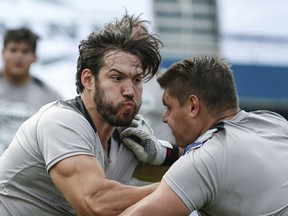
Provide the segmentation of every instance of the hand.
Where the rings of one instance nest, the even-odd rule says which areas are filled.
[[[124,145],[129,148],[140,161],[144,163],[149,163],[155,165],[161,165],[165,161],[167,150],[167,148],[173,148],[169,142],[162,140],[158,140],[154,135],[152,129],[148,125],[142,116],[138,113],[133,120],[131,125],[120,133],[120,137]]]

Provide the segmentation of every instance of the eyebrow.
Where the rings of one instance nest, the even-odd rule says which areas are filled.
[[[115,72],[122,74],[125,74],[123,72],[115,68],[110,68],[108,71],[108,73]]]
[[[124,76],[128,75],[127,74],[115,68],[111,68],[109,69],[107,74],[109,74],[115,72],[120,74]],[[136,77],[142,77],[143,79],[144,75],[144,72],[139,72],[141,73],[137,73],[133,76]]]

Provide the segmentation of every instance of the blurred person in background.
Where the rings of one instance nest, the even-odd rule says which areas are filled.
[[[37,43],[39,37],[29,29],[24,27],[23,28],[13,29],[7,29],[4,34],[3,47],[2,53],[3,67],[0,71],[0,154],[1,156],[12,140],[20,125],[39,110],[39,108],[48,103],[61,98],[60,94],[35,77],[30,74],[30,67],[37,59],[36,53]]]

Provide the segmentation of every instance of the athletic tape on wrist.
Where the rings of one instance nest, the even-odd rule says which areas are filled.
[[[179,157],[179,150],[178,146],[174,143],[171,143],[171,144],[173,148],[167,148],[167,151],[165,160],[162,165],[169,166],[171,166]]]

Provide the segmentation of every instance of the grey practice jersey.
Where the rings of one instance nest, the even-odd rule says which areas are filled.
[[[172,188],[191,211],[198,209],[201,215],[226,216],[239,216],[278,215],[288,216],[288,123],[284,118],[275,113],[264,111],[253,112],[249,113],[242,111],[232,119],[224,122],[224,129],[219,130],[211,139],[207,141],[199,148],[191,151],[176,161],[164,176],[164,180]]]
[[[35,78],[31,79],[29,83],[23,86],[14,86],[8,83],[0,74],[0,155],[3,153],[12,140],[16,132],[22,123],[34,114],[44,105],[51,102],[56,100],[61,99],[61,96],[54,90],[49,87],[39,80]]]
[[[49,215],[53,216],[74,215],[74,211],[52,182],[48,172],[50,168],[58,162],[68,157],[83,154],[94,156],[98,159],[106,174],[107,178],[128,184],[135,169],[138,163],[132,152],[122,145],[117,143],[113,138],[111,142],[109,159],[103,149],[100,141],[98,135],[83,115],[73,106],[64,101],[57,101],[44,106],[33,116],[22,125],[10,145],[0,158],[0,201],[2,208],[5,207],[13,216],[30,215]]]

